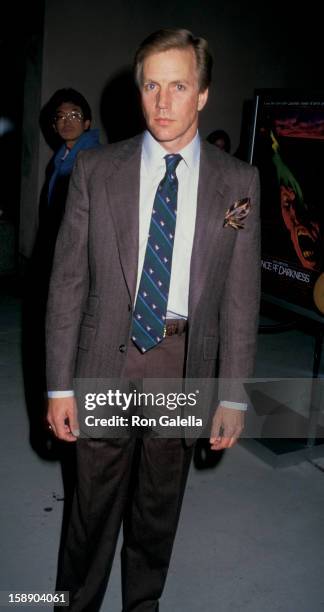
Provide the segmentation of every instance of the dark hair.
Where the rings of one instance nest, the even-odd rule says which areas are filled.
[[[185,29],[161,29],[149,35],[141,44],[135,54],[134,65],[134,72],[137,85],[140,86],[142,82],[143,63],[146,57],[155,53],[163,52],[172,49],[185,49],[191,46],[194,51],[196,59],[199,81],[199,88],[200,92],[205,91],[210,84],[211,80],[212,62],[212,58],[208,48],[208,43],[204,38],[196,37],[189,31]]]
[[[224,142],[224,149],[228,154],[230,151],[231,147],[231,143],[229,135],[224,130],[220,129],[218,129],[209,134],[206,139],[209,143],[214,144],[217,142],[215,141],[222,139]]]
[[[81,108],[83,114],[84,120],[90,120],[91,122],[92,116],[91,109],[87,101],[81,93],[72,88],[63,88],[58,90],[53,94],[48,103],[48,107],[49,113],[53,120],[56,110],[63,103],[72,103]]]

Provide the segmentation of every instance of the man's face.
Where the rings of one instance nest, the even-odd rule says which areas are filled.
[[[67,147],[71,149],[82,134],[85,131],[90,128],[90,120],[84,120],[82,111],[79,106],[69,102],[64,102],[57,108],[54,123],[54,128],[61,138],[64,140]]]
[[[148,129],[156,140],[170,153],[174,153],[182,149],[192,140],[196,133],[198,125],[198,113],[205,106],[208,95],[208,88],[203,92],[199,92],[198,74],[194,50],[190,47],[184,49],[172,49],[148,56],[143,63],[143,75],[141,89],[141,98],[144,115]]]
[[[216,139],[214,143],[215,145],[216,146],[222,150],[225,150],[225,142],[223,138],[219,138],[217,139]]]

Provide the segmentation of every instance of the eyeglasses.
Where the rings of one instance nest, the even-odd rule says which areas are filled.
[[[54,118],[54,122],[57,123],[65,121],[81,122],[84,118],[82,113],[78,111],[67,111],[65,112],[59,112],[55,114]]]

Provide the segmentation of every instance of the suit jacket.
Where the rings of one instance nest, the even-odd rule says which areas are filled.
[[[118,377],[122,375],[130,333],[136,286],[138,251],[140,167],[142,136],[79,155],[71,178],[65,215],[58,237],[49,294],[47,321],[47,382],[49,390],[64,390],[73,388],[73,377],[95,378]],[[190,275],[186,376],[192,378],[209,378],[215,376],[218,351],[219,355],[219,377],[226,379],[249,377],[252,373],[255,353],[259,302],[260,245],[259,240],[259,183],[257,169],[220,151],[217,147],[202,142],[201,151],[197,211]],[[226,211],[236,200],[249,196],[252,205],[243,229],[222,226]],[[240,391],[233,385],[220,391],[224,400],[245,401]]]

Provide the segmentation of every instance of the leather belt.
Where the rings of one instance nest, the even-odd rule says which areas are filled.
[[[169,336],[177,335],[181,335],[186,332],[187,328],[187,320],[185,319],[167,319],[165,328],[164,337]]]

